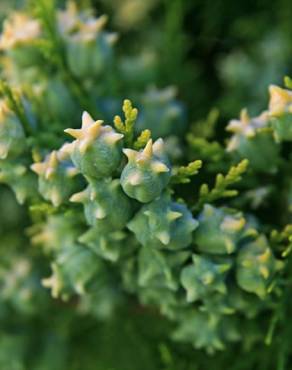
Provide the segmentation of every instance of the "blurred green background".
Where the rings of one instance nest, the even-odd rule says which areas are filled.
[[[109,16],[108,29],[119,32],[118,52],[126,59],[133,56],[147,59],[149,76],[148,83],[152,83],[161,88],[170,85],[177,85],[179,97],[187,104],[191,120],[197,120],[205,117],[208,111],[215,106],[219,108],[224,121],[237,115],[243,104],[254,114],[260,112],[267,100],[266,86],[272,83],[281,83],[284,75],[291,72],[292,5],[289,0],[273,1],[269,0],[241,1],[235,2],[231,0],[123,0],[80,0],[77,4],[81,7],[93,7],[98,15],[105,14]],[[28,5],[31,1],[15,0],[2,0],[0,6],[1,20],[13,10]],[[63,7],[66,2],[58,0],[59,5]]]

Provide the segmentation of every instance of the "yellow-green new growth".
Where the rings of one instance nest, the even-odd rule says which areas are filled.
[[[199,199],[197,204],[195,208],[201,208],[202,205],[206,203],[211,203],[221,198],[226,197],[232,197],[238,195],[238,190],[228,189],[229,186],[239,182],[242,178],[241,176],[246,172],[249,162],[246,158],[237,165],[231,167],[226,176],[220,173],[216,177],[215,186],[210,191],[208,186],[205,182],[200,188],[199,195]]]
[[[284,258],[288,257],[292,250],[292,224],[287,224],[282,231],[272,230],[270,237],[271,242],[279,246],[281,246],[280,247],[282,251],[281,256]]]
[[[182,166],[178,168],[177,169],[172,177],[171,182],[174,184],[185,184],[190,182],[191,181],[190,177],[196,175],[199,171],[199,170],[202,166],[202,161],[200,160],[196,160],[192,162],[191,162],[186,166]]]
[[[116,129],[125,136],[125,142],[128,146],[132,144],[134,136],[134,127],[138,114],[138,112],[137,108],[133,108],[132,105],[131,101],[129,99],[125,99],[123,103],[123,105],[122,109],[124,113],[125,119],[123,122],[121,117],[117,115],[114,118],[114,124]]]
[[[205,138],[201,137],[198,137],[191,133],[186,136],[186,139],[190,148],[192,154],[197,157],[201,158],[203,161],[206,160],[209,162],[216,163],[220,163],[223,159],[225,154],[225,149],[216,141],[209,141]]]
[[[151,138],[151,131],[147,129],[145,130],[143,130],[140,135],[135,141],[133,146],[135,150],[139,150],[145,147],[147,143]]]

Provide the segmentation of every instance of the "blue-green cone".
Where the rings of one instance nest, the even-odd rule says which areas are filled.
[[[14,192],[19,203],[22,204],[29,198],[36,198],[37,190],[37,180],[34,174],[28,169],[26,165],[21,163],[19,160],[15,160],[14,162],[0,161],[0,183],[4,183],[10,186]]]
[[[114,231],[107,233],[101,232],[99,227],[92,227],[84,234],[78,239],[80,243],[83,243],[99,256],[103,258],[112,262],[115,262],[119,260],[121,256],[125,255],[131,252],[135,246],[127,239],[127,234],[121,231]]]
[[[160,198],[148,204],[143,206],[140,210],[128,224],[128,228],[133,232],[140,243],[145,246],[150,245],[156,248],[160,248],[174,250],[184,248],[190,245],[192,241],[192,233],[197,228],[198,222],[193,217],[191,213],[184,204],[173,202],[168,194],[163,194]]]
[[[207,203],[198,218],[199,226],[194,234],[194,239],[199,251],[207,253],[221,255],[234,253],[236,251],[238,242],[242,236],[246,222],[244,218],[240,212],[235,213],[223,208],[216,208],[208,204]]]
[[[42,62],[42,54],[40,50],[35,44],[41,39],[41,23],[36,19],[30,17],[27,13],[21,12],[13,12],[9,18],[5,20],[0,40],[0,48],[9,58],[9,60],[14,62],[18,69],[26,69]]]
[[[256,239],[248,243],[242,247],[237,257],[236,279],[239,286],[244,290],[250,293],[254,293],[263,299],[268,293],[268,289],[275,272],[282,267],[281,261],[276,260],[265,236],[261,235]]]
[[[100,75],[107,69],[112,60],[113,52],[112,47],[113,35],[106,33],[100,33],[96,38],[91,40],[73,39],[67,41],[66,46],[66,52],[67,52],[69,68],[75,76],[82,79],[87,78],[91,78],[91,79]]]
[[[38,174],[38,186],[40,194],[47,200],[51,202],[56,207],[60,206],[64,202],[68,201],[70,197],[76,188],[76,184],[72,178],[78,174],[78,170],[74,167],[70,161],[65,161],[61,159],[59,153],[56,151],[52,151],[43,162],[34,163],[31,168],[34,172]]]
[[[83,231],[83,218],[80,212],[70,211],[64,213],[48,215],[45,223],[36,224],[30,229],[31,243],[41,245],[46,253],[59,252],[75,245],[76,241],[80,235]]]
[[[122,146],[121,141],[123,135],[115,132],[112,127],[102,125],[103,121],[94,121],[90,115],[86,112],[84,112],[82,118],[82,129],[67,129],[64,131],[72,136],[77,140],[66,146],[64,150],[69,153],[74,164],[83,175],[93,178],[101,178],[111,176],[118,167],[122,158]]]
[[[128,158],[128,163],[124,168],[121,175],[121,184],[124,191],[128,196],[137,200],[142,203],[146,203],[150,202],[159,196],[170,180],[171,174],[171,169],[164,153],[163,143],[162,139],[157,140],[156,142],[152,144],[152,140],[150,139],[144,149],[140,151],[136,151],[131,149],[124,149],[124,152]]]
[[[98,226],[100,230],[106,231],[119,230],[125,227],[132,215],[133,209],[130,199],[126,196],[122,190],[118,179],[114,180],[109,178],[104,180],[97,180],[89,179],[90,184],[84,191],[73,195],[70,199],[73,202],[78,202],[83,203],[85,215],[88,224],[92,226]]]
[[[277,141],[292,141],[292,90],[283,89],[272,84],[269,88],[270,95],[269,110],[269,114],[271,121],[272,126],[274,130],[274,134]]]
[[[230,317],[209,315],[206,313],[194,310],[190,310],[183,314],[178,327],[172,336],[176,340],[186,342],[191,342],[196,349],[204,349],[211,354],[216,351],[225,349],[227,342],[235,342],[240,339],[240,335],[236,326],[236,321]]]
[[[160,137],[164,138],[171,135],[178,136],[184,135],[187,125],[186,116],[183,105],[175,99],[176,92],[173,87],[169,87],[163,90],[150,89],[142,98],[142,106],[137,123],[137,131],[139,132],[145,129],[150,129],[152,135],[155,140]]]
[[[231,263],[217,263],[211,259],[207,257],[202,256],[193,254],[192,258],[194,263],[183,268],[181,275],[181,282],[187,293],[187,302],[193,302],[199,300],[209,295],[216,294],[214,293],[226,294],[227,290],[225,282],[226,274],[231,267]]]
[[[138,259],[138,267],[139,271],[138,278],[138,284],[143,287],[164,287],[175,291],[178,287],[178,285],[172,271],[171,267],[168,262],[167,257],[163,252],[149,246],[145,246],[140,249]]]
[[[87,284],[88,284],[96,277],[98,272],[100,269],[100,259],[91,251],[87,248],[76,243],[75,245],[63,251],[61,255],[60,253],[56,262],[52,264],[52,268],[53,272],[51,277],[42,280],[44,286],[52,290],[52,296],[55,298],[61,297],[62,299],[66,299],[72,294],[76,293],[81,295],[85,293]]]
[[[93,17],[88,14],[78,12],[76,6],[69,4],[66,10],[60,13],[60,27],[63,28],[63,35],[69,68],[74,75],[79,78],[82,79],[90,78],[91,80],[100,75],[107,69],[112,60],[113,52],[113,46],[117,38],[116,34],[104,31],[103,29],[107,21],[107,17],[103,15],[98,18]],[[69,21],[66,28],[66,21],[70,16],[71,20],[71,28]],[[63,17],[65,22],[61,22]]]
[[[231,138],[227,147],[227,151],[234,153],[241,159],[248,159],[251,167],[256,171],[272,173],[276,171],[279,161],[279,148],[272,135],[269,131],[265,131],[268,125],[268,113],[264,112],[259,116],[254,118],[250,118],[246,110],[242,110],[240,120],[231,120],[226,129],[234,134]]]
[[[64,122],[69,122],[74,119],[79,111],[77,106],[68,87],[60,80],[56,78],[53,78],[48,81],[42,86],[41,96],[39,97],[39,101],[41,105],[42,112],[48,112],[49,116],[59,121],[61,121],[64,126]]]

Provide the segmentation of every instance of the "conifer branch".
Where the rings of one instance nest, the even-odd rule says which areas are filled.
[[[133,108],[132,105],[131,101],[129,99],[125,99],[123,103],[123,105],[122,109],[124,113],[125,118],[124,122],[121,117],[117,115],[114,118],[114,125],[118,132],[122,133],[125,137],[125,141],[126,145],[131,146],[132,146],[134,135],[134,126],[138,115],[138,111],[137,108]]]
[[[191,162],[186,166],[182,166],[177,169],[172,177],[171,182],[174,184],[185,184],[190,182],[192,180],[189,178],[197,174],[199,170],[202,166],[202,161],[200,160],[196,160],[192,162]]]
[[[221,198],[229,197],[233,197],[238,195],[238,190],[228,189],[230,186],[238,182],[242,179],[242,174],[246,172],[248,165],[248,160],[244,159],[236,166],[232,166],[228,172],[225,176],[223,174],[219,173],[216,177],[215,183],[214,187],[210,190],[208,185],[205,183],[201,185],[199,193],[199,199],[194,209],[199,209],[206,203],[211,203]]]

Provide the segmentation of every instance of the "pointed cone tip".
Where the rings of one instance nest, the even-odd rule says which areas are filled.
[[[153,144],[153,152],[157,155],[161,155],[163,153],[164,147],[164,142],[162,138],[158,138]]]
[[[76,129],[68,128],[63,131],[76,139],[78,139],[82,137],[82,133],[80,129]]]
[[[95,213],[96,218],[99,219],[104,219],[106,216],[106,211],[102,208],[98,208]]]
[[[137,152],[135,150],[127,148],[125,148],[124,150],[123,148],[123,153],[127,156],[128,160],[132,160],[136,158]]]
[[[152,139],[149,139],[145,147],[142,152],[145,157],[150,158],[152,157],[153,153],[153,143]]]
[[[40,175],[44,172],[44,163],[42,162],[37,162],[39,163],[35,163],[30,166],[31,170],[37,174]]]
[[[182,217],[182,213],[180,212],[173,211],[169,211],[167,214],[167,217],[169,221],[174,221],[179,218]]]
[[[91,115],[86,111],[85,110],[82,114],[82,128],[86,128],[92,124],[94,123],[94,121]]]
[[[162,173],[169,172],[170,170],[164,163],[156,161],[157,162],[152,163],[151,168],[152,166],[153,171],[157,173]]]
[[[170,241],[170,237],[169,232],[168,234],[165,230],[165,232],[161,232],[156,234],[156,237],[159,239],[162,244],[167,245],[168,245]]]
[[[121,134],[112,132],[110,133],[109,134],[105,136],[105,140],[107,143],[112,145],[121,140],[124,136],[125,135]]]

